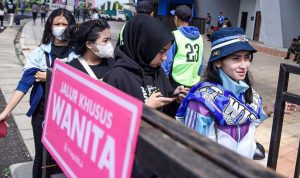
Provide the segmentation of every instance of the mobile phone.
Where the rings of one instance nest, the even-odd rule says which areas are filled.
[[[178,97],[180,93],[174,94],[174,93],[168,96],[166,96],[170,98],[177,97]]]

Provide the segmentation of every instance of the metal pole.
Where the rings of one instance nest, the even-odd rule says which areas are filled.
[[[294,174],[294,178],[299,178],[300,170],[300,142],[299,140],[298,150],[296,162],[295,170]]]
[[[280,69],[278,81],[277,92],[276,98],[275,109],[273,120],[272,131],[270,143],[268,160],[267,165],[267,166],[276,170],[278,156],[280,143],[283,121],[284,114],[285,102],[282,96],[287,90],[289,78],[289,73],[286,72],[283,64],[281,64]]]

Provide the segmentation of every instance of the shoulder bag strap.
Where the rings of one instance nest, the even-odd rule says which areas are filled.
[[[88,73],[91,77],[98,80],[98,79],[95,74],[85,60],[81,57],[78,58],[79,61]]]

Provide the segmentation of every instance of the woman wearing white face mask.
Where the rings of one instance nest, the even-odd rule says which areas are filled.
[[[44,120],[44,96],[46,76],[46,70],[53,64],[53,60],[58,59],[68,62],[77,57],[72,51],[71,47],[67,47],[65,42],[62,38],[61,34],[68,25],[72,25],[76,23],[74,18],[71,12],[65,9],[55,9],[49,16],[45,24],[45,28],[41,42],[41,45],[32,52],[32,53],[27,59],[23,75],[15,91],[4,110],[0,115],[0,121],[7,119],[12,111],[27,92],[33,86],[30,99],[30,108],[26,115],[30,118],[32,115],[32,123],[35,146],[35,157],[33,167],[33,178],[37,178],[42,177],[42,170],[41,168],[42,164],[43,146],[41,142],[42,130],[42,124]]]
[[[111,68],[115,60],[112,58],[114,49],[111,43],[111,37],[110,28],[109,24],[105,21],[101,19],[97,20],[93,20],[85,22],[80,25],[74,26],[70,26],[65,32],[64,36],[68,39],[68,44],[74,48],[74,52],[79,55],[78,59],[75,59],[69,63],[73,67],[89,75],[95,79],[102,79],[103,75]]]

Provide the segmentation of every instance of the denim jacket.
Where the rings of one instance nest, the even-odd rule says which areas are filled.
[[[38,68],[42,71],[46,71],[48,67],[47,66],[46,58],[45,54],[51,52],[51,47],[52,43],[46,44],[48,45],[43,44],[34,50],[27,58],[26,63],[24,67],[23,71],[25,71],[30,68]],[[71,52],[68,57],[69,58],[63,59],[60,60],[64,62],[69,62],[75,58],[78,58],[78,54],[77,56],[74,52]],[[50,63],[51,66],[51,61],[53,61],[51,57],[51,55],[49,55],[49,59]]]
[[[43,44],[37,48],[27,57],[26,62],[26,63],[23,69],[23,73],[22,77],[19,82],[17,87],[16,90],[20,91],[26,94],[30,88],[34,85],[36,85],[35,90],[32,90],[31,96],[30,99],[30,108],[26,115],[29,117],[31,117],[43,95],[44,95],[43,82],[36,82],[35,79],[35,74],[39,71],[47,71],[46,53],[50,53],[51,51],[51,47],[52,43],[46,44],[48,45]],[[73,59],[79,57],[73,52],[71,52],[68,57],[67,59],[62,59],[63,62],[69,62]],[[52,60],[50,54],[49,57],[50,65]]]

